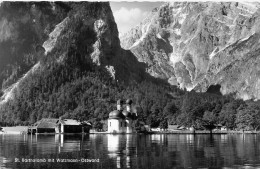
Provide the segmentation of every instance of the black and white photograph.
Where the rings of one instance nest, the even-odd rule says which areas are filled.
[[[114,0],[112,1],[0,1],[0,169],[186,169],[190,168],[199,169],[260,169],[260,2],[256,1],[143,1],[128,1]]]

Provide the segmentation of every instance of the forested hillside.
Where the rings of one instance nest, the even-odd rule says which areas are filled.
[[[1,3],[0,10],[0,27],[1,25],[0,34],[0,84],[2,84],[0,87],[3,90],[14,83],[36,63],[38,58],[34,54],[34,50],[36,46],[43,43],[47,39],[49,34],[55,27],[59,23],[65,18],[70,8],[66,3],[55,2],[55,3],[44,2],[40,3],[28,2],[29,3],[19,2],[5,2]]]

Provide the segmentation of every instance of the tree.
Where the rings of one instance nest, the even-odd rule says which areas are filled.
[[[236,116],[236,118],[235,123],[238,129],[246,130],[250,130],[250,123],[251,123],[253,119],[252,120],[252,115],[247,112],[247,110],[239,110]]]
[[[247,105],[244,107],[240,108],[236,116],[236,120],[235,122],[237,126],[239,129],[248,130],[252,129],[257,130],[260,126],[260,107],[258,103],[254,102],[247,102]]]
[[[176,113],[178,109],[175,105],[174,102],[171,102],[167,103],[168,104],[164,107],[163,112],[163,116],[166,117],[171,116]]]
[[[94,112],[94,117],[98,118],[102,112],[101,109],[102,108],[96,108]]]
[[[102,122],[98,119],[96,119],[93,124],[93,128],[94,128],[99,131],[103,129],[103,123],[100,123]]]
[[[167,119],[164,119],[160,122],[159,127],[162,129],[167,129],[168,128],[168,124]]]
[[[160,122],[160,120],[154,116],[153,115],[149,115],[146,121],[147,124],[150,125],[151,128],[155,128],[159,126]]]
[[[203,121],[206,123],[203,125],[206,129],[210,130],[211,133],[212,131],[215,127],[215,123],[217,122],[217,118],[215,114],[213,113],[215,112],[211,112],[207,110],[204,112],[203,119]]]
[[[159,104],[156,103],[152,105],[154,106],[151,107],[151,112],[154,116],[158,116],[160,112],[160,108]]]
[[[89,113],[88,112],[84,107],[78,106],[73,112],[71,116],[73,118],[80,122],[82,122],[88,120],[87,114],[88,115]]]
[[[240,105],[236,103],[238,102],[235,101],[231,101],[233,102],[226,103],[223,107],[220,113],[219,114],[219,120],[221,124],[226,126],[226,127],[230,129],[234,129],[236,126],[235,122],[236,120],[237,109],[238,109]]]
[[[203,120],[206,124],[210,125],[214,125],[217,121],[217,116],[213,113],[215,112],[211,112],[207,110],[204,112],[203,119]]]
[[[189,126],[194,126],[196,128],[202,128],[203,122],[202,117],[203,119],[204,110],[205,112],[203,105],[200,105],[191,110],[188,114],[189,117],[188,117],[190,124]]]

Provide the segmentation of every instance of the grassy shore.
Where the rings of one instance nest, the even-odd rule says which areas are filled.
[[[14,126],[12,127],[2,127],[4,132],[1,134],[27,134],[28,128],[27,126]]]

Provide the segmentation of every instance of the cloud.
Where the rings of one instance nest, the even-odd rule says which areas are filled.
[[[134,22],[134,20],[137,20],[142,14],[141,10],[138,8],[133,8],[129,10],[123,7],[122,6],[119,10],[115,11],[114,16],[117,22],[126,23],[130,22]]]
[[[129,30],[133,27],[137,25],[144,19],[147,14],[147,12],[142,10],[138,8],[134,8],[128,9],[124,7],[122,7],[118,10],[114,11],[114,17],[116,22],[118,26],[119,32],[123,33]]]

